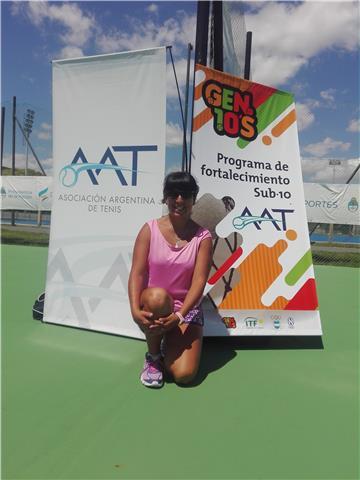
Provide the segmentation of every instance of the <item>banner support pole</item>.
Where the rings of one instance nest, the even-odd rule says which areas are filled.
[[[3,172],[3,159],[4,141],[4,134],[5,116],[5,108],[3,105],[1,112],[1,176]]]
[[[188,46],[187,72],[186,77],[186,81],[185,104],[185,117],[184,122],[185,126],[183,138],[183,144],[182,167],[182,171],[188,171],[189,166],[188,157],[186,137],[187,136],[188,110],[189,88],[190,65],[191,57],[191,52],[193,48],[191,43],[189,43]]]
[[[360,163],[359,163],[352,174],[351,175],[349,179],[347,180],[346,184],[349,184],[354,176],[355,176],[358,171],[360,167]]]
[[[16,96],[13,96],[13,100],[12,119],[12,175],[15,175],[15,159],[16,139]],[[11,225],[15,227],[15,213],[16,212],[12,211],[11,216]]]
[[[201,64],[206,66],[207,62],[207,51],[208,37],[209,23],[210,1],[206,0],[198,0],[197,5],[197,20],[196,29],[195,52],[194,65],[193,90],[191,116],[191,124],[189,154],[189,161],[188,170],[191,174],[192,147],[193,127],[194,103],[195,81],[195,64]]]
[[[194,104],[195,98],[194,100],[195,88],[195,70],[196,62],[194,58],[193,80],[193,84],[191,112],[190,136],[189,143],[189,159],[188,172],[191,173],[192,153],[192,148],[193,132],[193,128],[194,108]]]
[[[206,66],[207,62],[207,50],[208,36],[209,18],[210,2],[198,0],[197,5],[197,19],[196,32],[195,55],[195,63],[201,64]]]
[[[167,46],[168,51],[169,51],[172,64],[177,88],[179,102],[183,129],[183,140],[185,143],[185,149],[186,163],[187,163],[186,142],[186,127],[185,123],[183,110],[180,92],[179,86],[177,78],[175,66],[172,54],[172,46]]]
[[[222,1],[218,0],[214,0],[213,3],[214,32],[214,69],[221,71],[223,71],[223,8]]]
[[[252,43],[252,32],[248,31],[246,35],[246,46],[245,59],[244,74],[244,78],[247,80],[251,79],[250,78],[251,55]]]

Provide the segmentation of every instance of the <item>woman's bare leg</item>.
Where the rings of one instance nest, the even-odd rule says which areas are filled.
[[[152,321],[162,317],[167,317],[173,310],[173,301],[171,297],[164,288],[157,287],[153,287],[151,288],[146,288],[142,293],[140,298],[141,306],[145,310],[153,313]],[[156,355],[160,353],[160,344],[164,334],[149,334],[145,333],[149,354]]]
[[[173,376],[176,383],[185,384],[190,383],[195,377],[197,373],[200,361],[202,345],[203,331],[203,327],[195,324],[183,324],[176,327],[165,335],[165,369]]]

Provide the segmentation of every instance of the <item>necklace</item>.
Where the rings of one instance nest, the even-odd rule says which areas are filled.
[[[175,246],[176,248],[180,248],[182,246],[181,243],[183,243],[185,240],[179,237],[175,230],[174,229],[175,239]],[[186,237],[186,230],[188,229],[185,229],[183,235],[183,237]]]
[[[187,234],[189,230],[189,224],[187,224],[185,225],[180,233],[181,237],[179,235],[176,231],[171,221],[170,222],[170,229],[172,230],[173,234],[175,237],[175,248],[179,248],[183,246],[184,242],[186,242]]]

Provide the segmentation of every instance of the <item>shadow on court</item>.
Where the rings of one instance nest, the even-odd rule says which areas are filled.
[[[209,374],[220,369],[235,358],[238,350],[287,350],[310,349],[316,349],[320,350],[324,349],[322,337],[318,336],[294,336],[288,337],[285,336],[281,337],[209,337],[204,339],[202,355],[198,374],[195,380],[191,383],[187,385],[179,385],[184,388],[190,388],[198,386],[205,381]],[[169,378],[166,383],[173,383],[173,380]]]

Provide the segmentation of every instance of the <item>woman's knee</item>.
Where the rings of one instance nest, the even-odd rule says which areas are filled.
[[[173,300],[166,290],[160,287],[150,287],[143,290],[140,300],[143,308],[150,311],[154,314],[154,318],[158,318],[170,315],[173,311]]]
[[[181,368],[170,368],[170,373],[171,373],[173,377],[175,382],[179,384],[187,384],[192,382],[195,378],[197,374],[198,368],[183,367]]]

